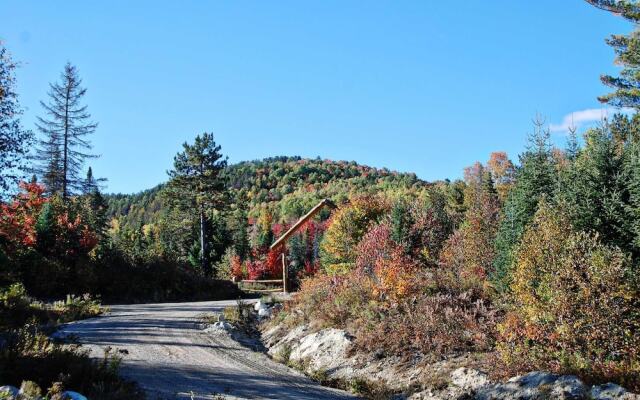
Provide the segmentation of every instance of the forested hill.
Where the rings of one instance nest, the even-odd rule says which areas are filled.
[[[382,190],[396,189],[400,190],[427,186],[426,182],[419,179],[412,173],[402,173],[361,165],[355,162],[314,159],[280,156],[260,160],[240,162],[229,166],[227,170],[227,179],[233,194],[232,202],[241,201],[247,204],[249,217],[257,217],[262,207],[270,208],[276,221],[282,221],[298,217],[303,214],[322,198],[329,197],[337,201],[345,199],[351,194],[376,192]],[[109,220],[117,220],[120,228],[136,229],[155,222],[167,211],[161,194],[164,184],[155,187],[136,194],[115,194],[107,195]]]

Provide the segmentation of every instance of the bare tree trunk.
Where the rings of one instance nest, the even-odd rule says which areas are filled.
[[[200,234],[201,256],[201,267],[205,275],[208,276],[210,275],[211,271],[209,263],[209,258],[207,242],[207,219],[205,214],[204,207],[201,206],[200,211]]]
[[[68,149],[69,127],[69,104],[71,85],[67,80],[67,85],[65,109],[64,130],[63,160],[62,192],[62,196],[63,200],[66,200],[68,196]]]

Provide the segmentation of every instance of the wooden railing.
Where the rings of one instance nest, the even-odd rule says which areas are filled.
[[[283,279],[274,279],[272,280],[243,280],[238,282],[239,286],[242,290],[247,292],[262,293],[285,292],[284,287],[284,283]],[[270,288],[263,288],[274,284],[280,284],[276,287]],[[255,287],[256,285],[260,285],[260,287]]]

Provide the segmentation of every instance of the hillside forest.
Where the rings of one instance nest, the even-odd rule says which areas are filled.
[[[352,162],[284,156],[230,164],[212,133],[201,133],[177,151],[166,183],[136,194],[103,194],[105,182],[90,166],[94,155],[90,140],[97,128],[83,99],[85,91],[78,68],[68,63],[43,97],[41,115],[34,129],[23,127],[15,77],[16,64],[6,47],[0,47],[0,185],[3,195],[0,205],[0,291],[2,328],[22,339],[9,357],[14,368],[0,369],[2,381],[29,378],[48,388],[56,379],[53,373],[34,376],[25,360],[24,318],[18,322],[16,309],[33,309],[32,301],[49,301],[87,294],[110,303],[236,298],[242,294],[232,280],[282,278],[281,249],[270,250],[270,244],[322,199],[330,199],[338,208],[323,210],[286,244],[290,286],[299,293],[276,318],[283,323],[342,328],[353,334],[357,348],[383,355],[416,356],[437,360],[464,353],[477,354],[497,374],[510,375],[538,369],[576,375],[588,382],[617,382],[632,390],[640,390],[640,124],[639,40],[636,31],[608,39],[623,70],[618,77],[602,76],[602,81],[613,90],[599,99],[621,111],[582,133],[572,128],[564,146],[555,146],[543,117],[534,118],[523,152],[513,158],[498,150],[464,169],[462,179],[424,182],[415,175],[365,166]],[[638,24],[640,10],[634,2],[589,1]],[[116,379],[96,372],[92,379]],[[52,357],[44,350],[33,357]]]

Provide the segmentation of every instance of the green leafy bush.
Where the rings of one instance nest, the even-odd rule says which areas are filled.
[[[545,369],[561,373],[575,374],[592,381],[617,381],[632,389],[640,389],[640,286],[637,272],[630,266],[629,259],[619,249],[601,244],[598,235],[572,232],[568,219],[561,211],[543,202],[532,223],[525,233],[516,255],[510,310],[504,323],[500,325],[500,342],[498,347],[505,361],[516,370]]]

